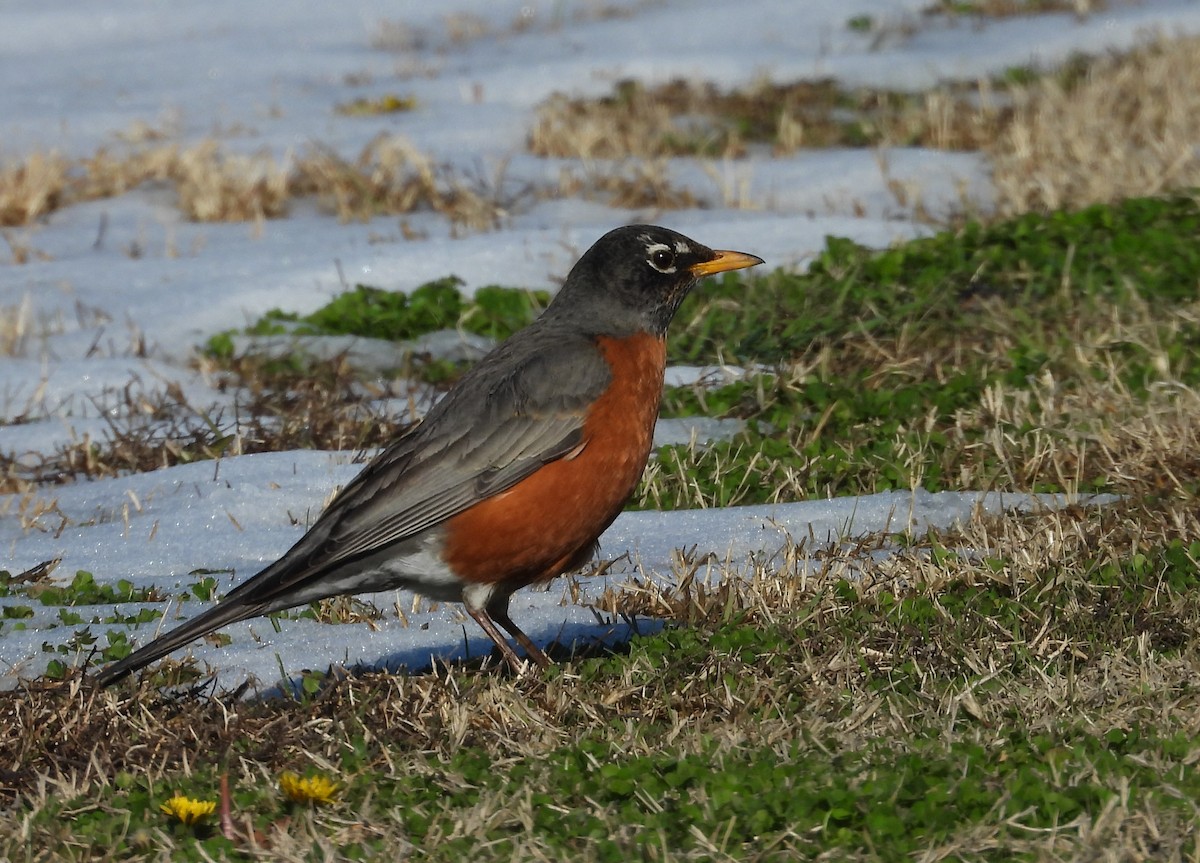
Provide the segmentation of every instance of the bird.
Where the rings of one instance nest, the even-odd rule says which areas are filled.
[[[615,519],[635,489],[649,457],[664,383],[667,329],[680,304],[700,278],[762,264],[762,258],[742,252],[714,250],[672,230],[654,225],[625,225],[605,233],[578,259],[548,306],[532,323],[503,341],[474,366],[420,420],[388,444],[334,498],[309,529],[284,555],[227,593],[217,604],[99,671],[95,684],[107,687],[201,636],[236,622],[339,595],[404,588],[434,600],[461,602],[517,674],[526,666],[498,628],[503,628],[538,667],[551,664],[545,653],[510,619],[509,604],[514,591],[583,567],[596,553],[598,537]]]

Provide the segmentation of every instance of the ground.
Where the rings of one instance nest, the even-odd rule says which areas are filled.
[[[818,3],[701,3],[455,4],[451,13],[310,4],[269,12],[221,3],[190,12],[125,1],[96,14],[71,7],[13,9],[0,57],[15,86],[1,94],[0,222],[9,255],[0,295],[0,534],[9,553],[0,582],[1,739],[0,789],[13,829],[0,829],[0,859],[355,859],[411,853],[515,859],[1189,859],[1196,856],[1196,721],[1198,330],[1196,6],[1189,3]],[[355,598],[230,628],[111,693],[88,689],[78,668],[116,658],[284,551],[367,452],[421,413],[486,344],[534,316],[575,257],[609,226],[649,220],[768,259],[764,271],[709,282],[683,307],[672,334],[661,446],[594,570],[518,596],[513,614],[559,661],[549,672],[513,676],[495,662],[459,610],[396,595]]]

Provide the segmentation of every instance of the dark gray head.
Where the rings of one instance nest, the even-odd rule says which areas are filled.
[[[646,331],[663,336],[679,305],[698,279],[707,275],[752,266],[763,262],[759,257],[739,252],[714,250],[669,229],[650,225],[631,225],[612,230],[599,239],[576,263],[546,314],[569,320],[589,332],[616,335],[626,335]]]

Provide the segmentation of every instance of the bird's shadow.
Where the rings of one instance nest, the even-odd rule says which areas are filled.
[[[307,671],[281,679],[247,697],[256,700],[286,699],[303,701],[311,698],[324,687],[348,679],[353,680],[383,673],[414,676],[451,670],[477,672],[485,671],[503,677],[515,677],[516,673],[503,659],[498,649],[494,648],[486,654],[471,654],[465,635],[463,644],[451,652],[432,656],[427,649],[411,648],[393,653],[375,662],[360,662],[349,665],[332,665],[324,672]],[[619,619],[604,621],[598,617],[597,623],[563,623],[553,640],[541,646],[554,663],[577,663],[591,659],[629,655],[634,638],[655,634],[666,627],[667,621],[655,618],[623,616]],[[225,696],[246,697],[255,682],[249,679],[235,690],[227,692]]]

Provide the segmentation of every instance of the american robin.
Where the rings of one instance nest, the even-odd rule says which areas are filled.
[[[662,226],[632,225],[607,232],[579,260],[542,316],[481,359],[419,422],[384,449],[335,498],[308,532],[280,559],[228,593],[220,603],[101,671],[95,680],[104,687],[191,641],[230,623],[338,595],[407,588],[432,599],[461,602],[515,669],[521,669],[520,659],[495,625],[503,626],[533,661],[545,667],[550,660],[508,616],[509,597],[518,589],[581,567],[593,556],[598,536],[613,522],[637,484],[649,455],[664,379],[667,328],[682,300],[700,277],[763,263],[757,256],[731,251],[715,251]]]

